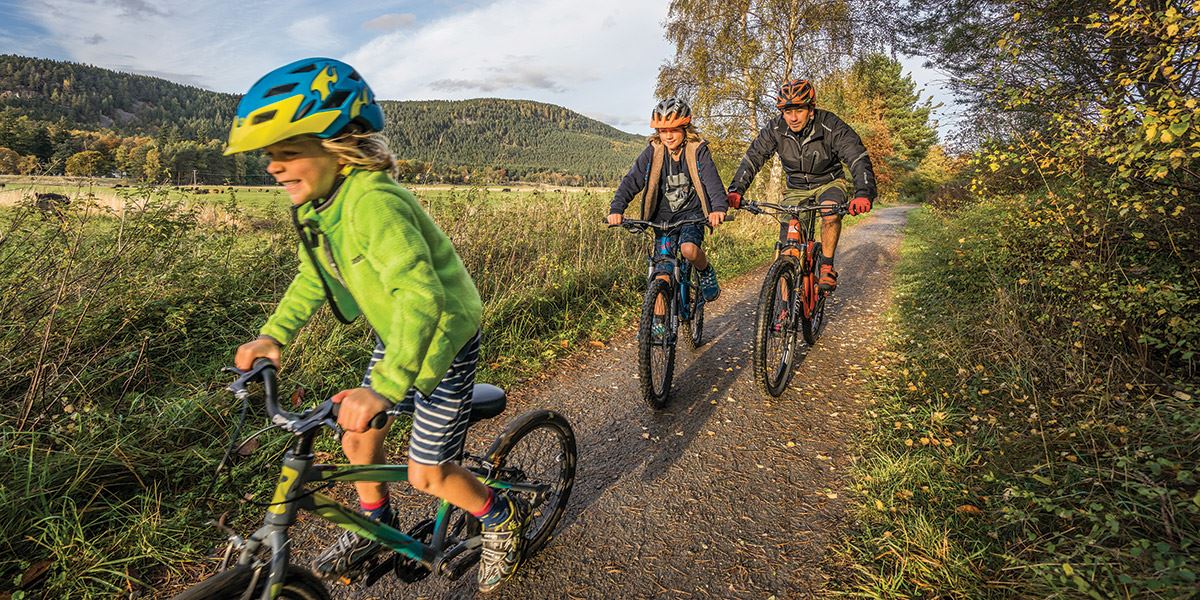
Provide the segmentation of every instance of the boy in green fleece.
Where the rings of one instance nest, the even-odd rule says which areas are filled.
[[[352,465],[385,462],[384,443],[387,429],[370,429],[371,418],[400,404],[413,406],[413,427],[409,453],[409,482],[418,490],[442,498],[480,518],[484,533],[478,587],[487,592],[511,576],[520,562],[522,531],[531,512],[521,497],[496,494],[458,464],[469,419],[479,341],[481,304],[478,292],[448,238],[422,209],[413,195],[390,178],[396,164],[381,134],[383,115],[369,87],[349,65],[332,59],[314,57],[280,67],[260,79],[240,101],[225,154],[263,148],[270,159],[267,171],[284,187],[292,202],[293,221],[301,238],[299,271],[257,339],[238,347],[235,364],[248,370],[256,358],[265,357],[278,364],[282,348],[326,301],[337,318],[346,323],[363,314],[380,339],[360,387],[339,392],[332,399],[341,403],[338,422],[346,432],[341,444]],[[347,532],[313,562],[315,572],[335,580],[379,550],[381,545]],[[385,483],[356,482],[363,512],[386,523],[394,520]]]

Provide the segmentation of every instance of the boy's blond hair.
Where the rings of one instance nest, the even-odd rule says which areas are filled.
[[[396,160],[389,148],[385,136],[378,132],[351,132],[338,135],[332,138],[321,140],[321,144],[324,149],[338,158],[341,163],[356,168],[372,171],[387,171],[394,176],[396,172]]]
[[[683,127],[685,134],[685,138],[684,143],[691,142],[699,142],[704,141],[694,124],[688,123]],[[654,133],[648,136],[647,141],[650,142],[659,141],[660,139],[659,133],[656,130]]]

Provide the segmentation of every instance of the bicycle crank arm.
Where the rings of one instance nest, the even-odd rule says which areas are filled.
[[[450,580],[457,580],[480,561],[482,540],[480,536],[476,536],[462,541],[448,549],[435,566],[435,570]]]
[[[380,560],[374,564],[366,567],[363,582],[363,588],[372,587],[380,578],[394,570],[399,555],[392,552],[386,552],[387,558]]]

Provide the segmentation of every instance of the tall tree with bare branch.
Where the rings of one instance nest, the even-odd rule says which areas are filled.
[[[770,90],[781,82],[798,77],[816,79],[847,63],[854,45],[850,0],[673,0],[665,26],[667,39],[675,45],[675,56],[660,69],[657,91],[660,96],[677,95],[689,100],[720,163],[736,162],[751,137],[776,113]],[[775,158],[766,181],[768,197],[777,198],[782,190],[782,167]]]

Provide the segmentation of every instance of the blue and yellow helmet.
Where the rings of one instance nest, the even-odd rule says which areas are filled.
[[[330,138],[340,133],[349,125],[356,124],[366,131],[381,131],[384,124],[383,114],[369,86],[352,67],[343,62],[328,58],[306,58],[276,69],[259,79],[240,100],[224,154],[226,155],[258,149],[297,135],[310,134],[320,138]]]

